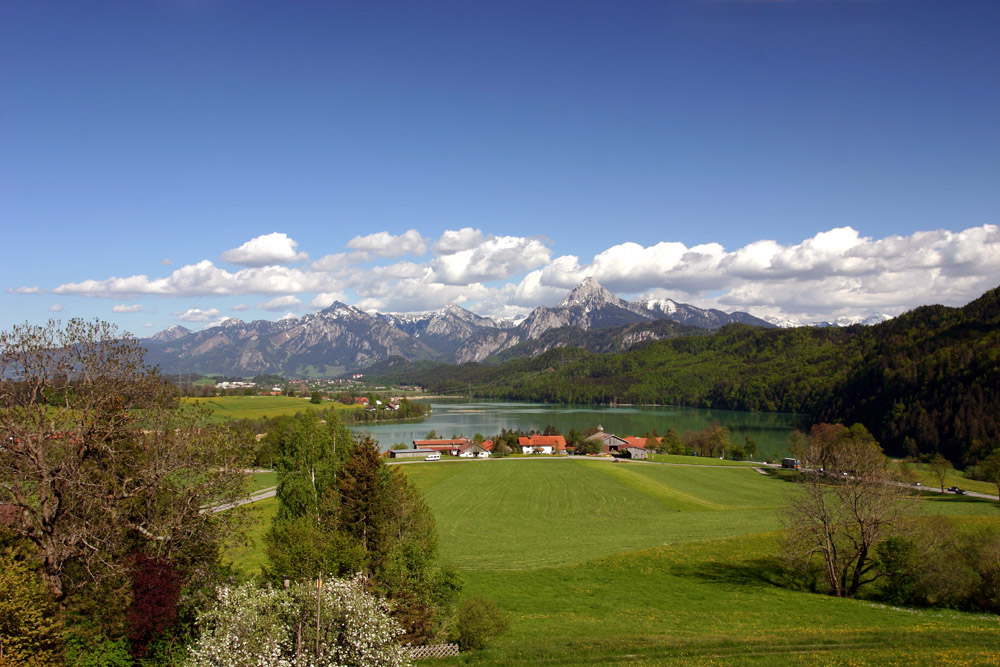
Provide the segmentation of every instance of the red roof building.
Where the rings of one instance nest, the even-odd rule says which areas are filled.
[[[522,436],[518,438],[518,444],[521,448],[523,454],[550,454],[566,450],[566,443],[565,438],[561,435],[552,436],[536,435],[530,436]]]

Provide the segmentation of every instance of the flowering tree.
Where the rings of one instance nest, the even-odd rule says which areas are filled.
[[[218,591],[219,603],[199,617],[201,636],[192,648],[186,667],[299,667],[354,666],[391,667],[408,664],[406,649],[400,645],[398,639],[403,631],[390,616],[388,604],[365,591],[365,579],[359,575],[351,579],[328,579],[299,583],[286,590],[268,586],[262,589],[250,583],[234,588],[223,586]]]

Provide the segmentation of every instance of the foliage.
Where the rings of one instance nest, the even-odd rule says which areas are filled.
[[[491,639],[505,632],[510,624],[507,615],[494,601],[480,597],[464,598],[459,607],[458,618],[458,642],[461,649],[466,651],[483,649],[488,645]]]
[[[945,488],[945,480],[948,474],[952,469],[951,462],[938,452],[934,456],[929,463],[929,468],[932,475],[938,482],[942,494]]]
[[[403,630],[390,617],[388,604],[366,592],[365,578],[359,576],[351,579],[330,578],[296,583],[288,590],[246,584],[236,587],[221,587],[218,592],[218,604],[200,615],[201,636],[191,649],[187,667],[235,667],[268,665],[277,667],[338,665],[349,666],[390,666],[407,664],[406,651],[397,641]]]
[[[908,534],[891,538],[880,544],[878,550],[879,566],[885,573],[877,597],[891,603],[918,606],[943,606],[974,611],[1000,613],[1000,531],[995,526],[967,527],[935,517],[924,521]]]
[[[62,604],[85,587],[115,586],[126,579],[126,554],[141,552],[187,565],[213,559],[224,526],[238,519],[238,513],[201,512],[203,506],[244,496],[246,451],[223,429],[199,429],[197,417],[178,405],[169,386],[143,364],[143,350],[135,338],[123,337],[107,323],[72,320],[63,328],[55,321],[44,327],[25,325],[0,334],[0,376],[7,378],[0,386],[0,428],[7,439],[0,452],[0,500],[18,508],[19,521],[13,527],[38,549],[42,576],[54,599]]]
[[[433,518],[416,489],[396,469],[387,467],[376,443],[367,437],[355,443],[348,432],[332,418],[322,425],[313,414],[306,413],[290,419],[282,429],[276,429],[279,511],[266,540],[269,563],[264,572],[273,582],[283,575],[312,578],[324,572],[342,575],[360,570],[369,574],[369,587],[393,601],[393,616],[405,627],[407,641],[418,642],[428,637],[447,614],[453,596],[454,580],[437,565],[437,538]]]
[[[169,561],[141,554],[135,554],[130,558],[131,592],[131,601],[127,611],[129,630],[128,634],[134,658],[143,658],[147,653],[148,645],[162,633],[173,626],[177,619],[182,580],[179,572]]]
[[[787,556],[800,567],[809,568],[815,560],[821,569],[830,594],[839,597],[854,597],[862,587],[875,581],[886,572],[877,567],[876,549],[898,529],[904,510],[902,499],[907,492],[902,485],[893,483],[892,469],[878,444],[862,425],[848,427],[815,428],[816,436],[811,435],[803,463],[812,468],[802,474],[801,492],[792,498],[786,510],[785,519],[788,530]]]
[[[37,575],[31,562],[13,548],[7,547],[0,551],[0,663],[3,667],[45,665],[53,661],[60,651],[60,626],[45,587]]]
[[[996,448],[981,462],[980,469],[983,480],[995,485],[998,491],[998,495],[1000,495],[1000,448]]]

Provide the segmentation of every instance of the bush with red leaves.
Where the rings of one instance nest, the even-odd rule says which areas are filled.
[[[129,639],[131,643],[133,657],[138,658],[144,657],[150,643],[176,622],[182,581],[180,575],[172,564],[164,559],[137,554],[130,558],[130,570],[132,590],[132,601],[128,609]]]

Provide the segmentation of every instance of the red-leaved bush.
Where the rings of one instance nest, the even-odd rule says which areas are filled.
[[[128,610],[129,639],[131,644],[133,657],[138,658],[144,657],[151,641],[173,625],[177,618],[177,608],[182,582],[180,575],[172,564],[167,560],[140,554],[136,554],[130,557],[130,570],[132,590],[132,600]]]

